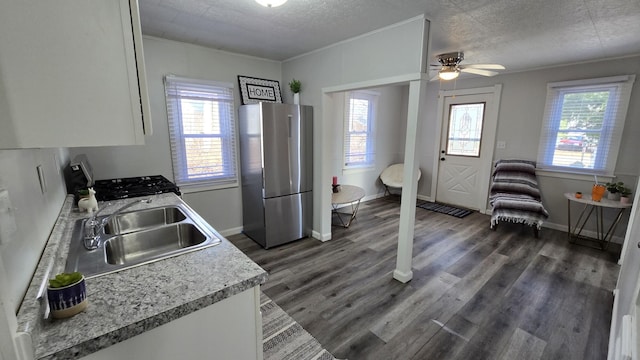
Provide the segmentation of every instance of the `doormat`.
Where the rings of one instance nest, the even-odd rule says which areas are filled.
[[[425,202],[417,205],[417,206],[423,209],[445,214],[460,218],[464,218],[473,212],[472,210],[445,205],[432,202]]]

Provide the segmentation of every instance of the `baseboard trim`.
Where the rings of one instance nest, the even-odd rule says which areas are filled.
[[[313,238],[322,242],[327,242],[325,241],[331,240],[331,233],[323,234],[315,230],[313,230],[312,233],[312,238]]]
[[[543,228],[547,228],[556,230],[569,233],[568,225],[564,224],[559,224],[551,222],[544,222],[542,225]],[[582,235],[592,238],[597,238],[597,233],[594,231],[586,229],[582,231]],[[619,236],[613,236],[611,240],[612,243],[620,244],[624,244],[624,238]],[[491,216],[492,214],[492,209],[487,209],[484,214]]]
[[[617,288],[613,290],[614,300],[612,314],[609,339],[609,344],[608,359],[615,359],[619,358],[619,354],[615,354],[619,349],[616,345],[617,340],[620,338],[620,334],[617,334],[617,322],[619,314],[619,301],[618,290]]]
[[[544,222],[542,226],[548,228],[565,232],[569,232],[568,226],[565,224],[560,224],[548,222]],[[582,235],[596,239],[598,234],[594,231],[586,229],[582,231]],[[613,236],[611,240],[612,243],[623,244],[625,238],[618,236]]]
[[[224,237],[230,236],[242,233],[243,229],[243,227],[233,227],[235,228],[226,229],[218,232]],[[331,240],[331,233],[323,234],[322,234],[317,231],[313,230],[311,236],[312,238],[325,242],[329,240]]]
[[[383,193],[378,193],[376,194],[368,195],[364,197],[360,200],[361,203],[364,202],[368,201],[373,200],[384,197],[386,195]],[[342,204],[336,207],[336,209],[339,209],[350,206],[352,205],[349,203],[346,204]]]
[[[395,269],[393,273],[393,278],[403,283],[406,283],[412,280],[413,274],[413,272],[411,271],[405,273],[397,269]]]
[[[544,222],[542,227],[565,232],[568,232],[568,226],[565,224],[560,224],[549,222]],[[225,237],[242,233],[243,227],[241,226],[218,231],[221,235]],[[311,236],[315,239],[325,242],[331,239],[331,233],[322,234],[314,229]],[[362,201],[371,200],[384,197],[384,193],[379,193],[363,198]],[[583,230],[582,235],[593,238],[597,238],[597,234],[595,231],[587,230]],[[612,236],[611,242],[618,244],[624,244],[624,238],[619,236]],[[420,195],[418,195],[418,200],[431,201],[431,197]],[[481,209],[479,212],[488,215],[492,214],[492,209],[486,209],[484,213]]]
[[[243,228],[241,225],[240,227],[236,227],[227,229],[220,231],[217,232],[221,233],[219,234],[225,237],[242,233],[243,229]]]

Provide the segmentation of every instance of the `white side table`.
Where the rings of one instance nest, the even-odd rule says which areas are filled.
[[[603,198],[598,202],[592,200],[591,195],[583,194],[582,198],[576,198],[574,193],[565,193],[564,195],[568,202],[568,234],[570,243],[575,243],[576,239],[594,240],[598,241],[602,250],[606,249],[610,241],[617,226],[620,221],[625,210],[631,207],[631,203],[624,203]],[[581,235],[582,230],[595,211],[596,233],[597,238],[594,239]],[[616,209],[618,210],[617,216],[605,231],[603,211],[605,208]],[[571,224],[571,202],[585,204],[573,228]]]
[[[353,220],[356,218],[357,213],[361,199],[365,196],[365,192],[361,187],[350,185],[339,185],[340,192],[332,193],[332,212],[336,214],[343,227],[348,228]],[[351,205],[351,213],[345,215],[350,215],[349,220],[345,223],[341,215],[342,214],[346,214],[337,211],[340,205],[349,204]]]

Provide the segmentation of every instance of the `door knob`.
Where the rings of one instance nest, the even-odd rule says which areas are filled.
[[[445,161],[445,157],[441,157],[440,159],[441,161]],[[640,248],[640,243],[639,246]]]

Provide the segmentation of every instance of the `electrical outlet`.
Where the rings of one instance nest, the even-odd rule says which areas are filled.
[[[46,188],[46,183],[44,171],[42,165],[38,165],[36,169],[37,169],[37,172],[41,189],[42,194],[45,194],[47,189]]]
[[[496,149],[505,149],[506,147],[506,141],[497,141],[496,147],[498,148]]]
[[[5,244],[9,242],[16,237],[15,235],[17,231],[17,225],[15,219],[15,208],[12,206],[8,190],[0,187],[0,245]]]

